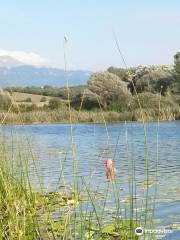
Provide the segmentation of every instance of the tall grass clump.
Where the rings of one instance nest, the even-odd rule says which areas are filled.
[[[7,142],[5,138],[1,136],[0,159],[0,233],[1,239],[6,239],[10,240],[19,239],[69,239],[69,236],[73,237],[75,234],[73,227],[73,215],[75,207],[78,203],[77,197],[73,193],[66,190],[66,189],[62,192],[58,191],[51,192],[47,192],[42,180],[32,152],[30,148],[29,140],[23,139],[23,142],[13,142],[15,149],[10,149],[9,138]],[[25,146],[29,148],[26,150],[22,150]],[[58,219],[54,216],[61,214]],[[20,141],[17,138],[16,141]]]
[[[2,237],[2,239],[25,239],[25,237],[28,239],[37,239],[39,231],[36,216],[36,207],[35,209],[36,194],[32,190],[29,184],[29,180],[26,172],[22,166],[21,172],[19,166],[14,166],[11,158],[12,156],[6,146],[3,138],[1,138],[0,156],[0,199],[1,197],[0,206],[0,214],[1,218],[0,223],[0,234]]]

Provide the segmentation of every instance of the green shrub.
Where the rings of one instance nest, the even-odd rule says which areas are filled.
[[[53,110],[51,109],[57,109],[61,107],[62,107],[62,102],[59,100],[55,98],[54,98],[50,100],[48,105],[49,109]]]
[[[46,102],[47,101],[46,97],[42,97],[40,100],[40,102]]]
[[[8,94],[3,92],[1,93],[0,94],[0,109],[3,110],[8,110],[11,105],[11,100]]]

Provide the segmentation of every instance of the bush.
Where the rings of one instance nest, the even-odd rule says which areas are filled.
[[[10,97],[7,93],[3,92],[1,92],[0,95],[0,109],[3,110],[8,110],[11,105],[11,101]]]
[[[160,94],[155,94],[147,92],[143,93],[137,95],[139,96],[134,96],[130,104],[129,105],[129,110],[133,110],[141,108],[139,106],[139,101],[142,109],[153,109],[157,111],[158,111],[159,108],[164,108],[177,109],[178,107],[178,105],[171,96],[160,96]]]
[[[47,98],[46,100],[46,97],[42,97],[40,100],[40,102],[46,102]]]
[[[75,109],[79,109],[81,107],[83,109],[89,110],[96,109],[96,108],[99,109],[99,105],[103,106],[98,102],[98,98],[99,96],[88,89],[85,89],[83,93],[81,94],[77,94],[72,100],[71,104]]]
[[[39,108],[34,104],[19,104],[17,105],[13,105],[11,110],[13,113],[17,113],[18,114],[20,112],[31,112],[36,110]]]
[[[61,101],[55,98],[54,98],[50,100],[48,105],[49,109],[57,109],[61,107],[62,107],[62,105]]]

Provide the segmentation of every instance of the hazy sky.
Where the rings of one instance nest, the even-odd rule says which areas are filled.
[[[123,67],[121,59],[117,51],[113,35],[113,31],[115,32],[119,41],[121,49],[126,59],[128,66],[133,66],[147,64],[173,64],[173,56],[180,48],[180,0],[146,0],[142,1],[124,0],[51,0],[0,0],[0,30],[1,34],[0,41],[0,48],[1,52],[8,53],[12,51],[21,55],[29,53],[37,59],[43,60],[60,67],[64,67],[63,54],[63,36],[66,35],[68,39],[67,50],[67,56],[68,68],[73,69],[103,70],[110,66]]]

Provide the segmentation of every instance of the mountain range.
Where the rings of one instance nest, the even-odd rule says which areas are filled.
[[[15,86],[21,87],[32,86],[42,86],[47,85],[55,87],[63,87],[67,85],[67,79],[70,87],[71,86],[85,85],[92,73],[91,71],[78,70],[68,71],[66,72],[62,69],[44,66],[41,67],[37,66],[27,65],[20,61],[10,56],[0,56],[0,88]]]

